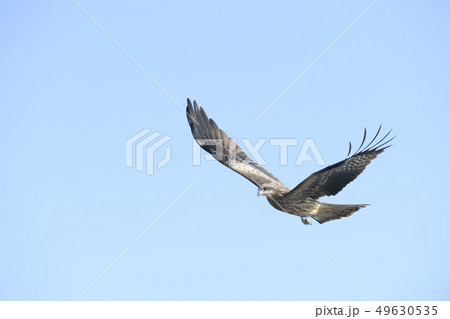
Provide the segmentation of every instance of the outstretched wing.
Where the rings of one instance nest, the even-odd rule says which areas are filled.
[[[335,195],[362,173],[368,164],[387,148],[392,145],[386,145],[396,137],[391,138],[385,142],[391,131],[390,131],[382,138],[376,142],[375,141],[381,129],[381,124],[375,136],[363,149],[363,147],[366,137],[366,128],[364,131],[364,136],[361,144],[357,151],[350,157],[348,157],[351,151],[351,142],[349,146],[349,151],[346,159],[323,169],[312,174],[284,196],[294,199],[308,197],[313,199],[317,199],[323,196],[328,196]]]
[[[277,183],[283,185],[278,179],[247,156],[247,154],[237,145],[235,141],[227,136],[225,132],[218,128],[217,124],[213,120],[208,118],[203,108],[198,106],[194,99],[194,106],[192,106],[191,101],[187,99],[188,104],[186,109],[187,117],[193,135],[198,144],[218,161],[227,167],[242,175],[254,184],[259,187],[266,183]]]

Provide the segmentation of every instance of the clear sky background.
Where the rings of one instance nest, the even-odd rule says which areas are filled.
[[[0,168],[0,300],[74,300],[199,177],[198,182],[80,299],[94,300],[370,300],[369,296],[304,232],[302,228],[335,258],[349,274],[377,300],[450,300],[449,168],[450,34],[449,1],[378,1],[253,127],[251,123],[370,5],[371,1],[244,1],[211,2],[187,1],[79,1],[82,6],[185,108],[186,98],[196,99],[230,136],[255,142],[261,138],[299,138],[299,145],[289,147],[289,165],[280,165],[278,148],[266,142],[260,150],[270,171],[291,188],[320,167],[313,160],[296,167],[295,161],[304,139],[312,137],[327,165],[345,158],[349,141],[359,144],[365,126],[372,137],[380,123],[397,135],[394,144],[336,197],[322,199],[326,202],[372,204],[349,218],[320,225],[298,227],[288,215],[273,209],[250,182],[215,162],[205,161],[199,166],[192,166],[192,138],[184,113],[120,47],[73,1],[3,1],[0,5]],[[151,176],[126,166],[125,141],[146,127],[171,137],[172,161]],[[164,148],[154,154],[159,159],[164,158]]]

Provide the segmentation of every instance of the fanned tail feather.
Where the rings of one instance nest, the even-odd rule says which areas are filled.
[[[311,217],[321,224],[333,220],[335,220],[350,216],[357,211],[362,208],[363,208],[369,205],[365,204],[347,205],[334,204],[320,203],[317,209],[317,213]]]

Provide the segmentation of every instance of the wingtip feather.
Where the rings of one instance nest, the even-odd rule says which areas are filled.
[[[389,147],[390,145],[386,147],[385,145],[392,141],[396,136],[393,137],[386,141],[385,142],[386,139],[390,134],[392,130],[391,128],[380,140],[376,141],[376,140],[380,133],[382,128],[382,124],[380,124],[376,133],[372,139],[367,145],[363,147],[366,137],[366,129],[365,127],[364,132],[363,141],[357,151],[356,150],[352,156],[365,152],[376,151],[382,151]]]
[[[349,142],[349,148],[348,153],[346,157],[347,158],[348,158],[351,152],[352,145],[350,140]]]

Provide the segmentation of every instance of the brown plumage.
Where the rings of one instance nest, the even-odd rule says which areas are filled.
[[[366,204],[342,205],[322,203],[318,201],[319,197],[336,195],[348,184],[361,174],[369,163],[391,145],[387,144],[395,137],[386,140],[391,130],[382,138],[376,141],[381,129],[381,125],[373,139],[365,147],[366,129],[361,145],[353,155],[349,157],[351,150],[351,143],[349,147],[349,151],[346,159],[316,172],[312,174],[293,189],[291,190],[282,183],[273,175],[255,162],[230,138],[217,125],[212,119],[208,118],[204,110],[194,100],[194,106],[188,98],[186,111],[188,120],[193,136],[201,147],[208,152],[218,161],[246,178],[258,187],[258,195],[264,195],[272,206],[281,211],[301,217],[304,224],[312,224],[308,217],[310,216],[320,223],[338,219],[349,216],[360,209],[367,206]]]

